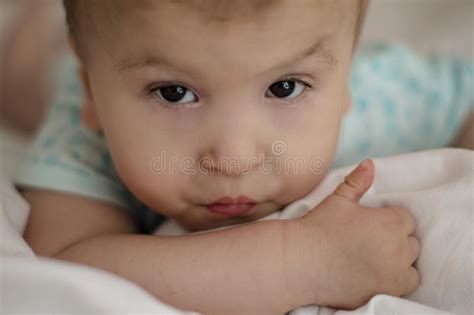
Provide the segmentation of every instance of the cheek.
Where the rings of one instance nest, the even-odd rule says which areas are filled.
[[[305,195],[315,187],[324,177],[331,165],[334,158],[336,145],[335,140],[327,139],[327,141],[321,142],[315,141],[313,145],[306,144],[304,148],[300,149],[298,154],[295,154],[281,160],[281,172],[279,172],[279,182],[280,184],[278,198],[278,203],[288,204]]]
[[[322,179],[332,164],[336,152],[342,118],[342,107],[328,103],[323,106],[318,110],[313,111],[304,118],[300,120],[298,125],[293,126],[293,128],[286,136],[288,153],[282,158],[282,162],[284,172],[279,175],[280,189],[278,201],[284,204],[290,203],[303,196],[313,189]]]
[[[136,197],[150,208],[167,216],[174,216],[182,207],[181,203],[183,190],[187,187],[187,176],[181,172],[178,166],[167,158],[165,153],[155,154],[153,150],[143,150],[136,154],[131,154],[133,147],[112,147],[110,148],[116,169],[125,185],[131,190]]]
[[[166,215],[171,215],[170,211],[177,211],[180,207],[180,197],[181,191],[186,185],[186,176],[182,174],[178,165],[174,163],[174,154],[183,155],[189,152],[181,152],[176,150],[184,150],[187,146],[176,147],[170,140],[174,136],[153,127],[160,122],[143,115],[140,110],[132,110],[120,107],[120,104],[116,103],[117,107],[115,111],[102,110],[102,126],[115,167],[122,181],[135,196],[149,207]]]
[[[304,196],[308,193],[321,181],[323,177],[322,175],[306,173],[306,174],[286,174],[282,180],[283,184],[281,193],[277,196],[277,202],[280,204],[287,205]]]
[[[169,208],[167,201],[174,202],[179,191],[176,187],[183,187],[179,184],[183,181],[183,177],[178,170],[168,171],[170,161],[174,155],[187,156],[191,153],[185,139],[177,139],[176,128],[169,128],[170,121],[160,113],[148,102],[142,100],[132,93],[128,92],[126,88],[116,88],[119,84],[110,76],[102,78],[97,75],[95,83],[94,99],[96,103],[99,117],[115,167],[124,184],[142,201],[152,208]],[[176,144],[181,142],[185,144],[180,146]]]

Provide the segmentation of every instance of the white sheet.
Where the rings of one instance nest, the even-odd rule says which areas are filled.
[[[376,296],[366,305],[353,312],[339,311],[324,307],[308,306],[293,311],[291,315],[328,314],[438,314],[449,312],[461,314],[472,314],[474,297],[473,286],[473,231],[474,151],[443,149],[422,152],[375,160],[376,176],[374,184],[360,202],[369,206],[402,206],[410,208],[416,217],[418,226],[416,236],[421,241],[422,249],[417,265],[421,275],[421,285],[414,293],[404,299],[381,295]],[[22,312],[75,313],[96,312],[112,314],[134,312],[168,314],[182,313],[168,307],[135,285],[114,275],[91,268],[43,259],[32,259],[32,253],[20,236],[26,218],[27,206],[7,185],[1,184],[2,201],[0,210],[1,252],[2,314]],[[288,206],[285,210],[267,217],[285,219],[301,216],[333,190],[351,168],[344,168],[332,172],[312,193]],[[170,221],[159,230],[160,234],[178,234],[182,232],[177,225]]]

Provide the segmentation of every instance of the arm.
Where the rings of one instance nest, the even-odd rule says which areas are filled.
[[[296,307],[314,302],[313,297],[307,293],[303,294],[297,290],[288,290],[285,278],[280,275],[288,275],[283,265],[281,241],[284,225],[283,221],[270,221],[250,224],[225,230],[179,237],[163,237],[148,235],[135,235],[135,226],[124,210],[105,204],[82,198],[50,192],[29,190],[23,193],[31,205],[32,210],[25,234],[25,238],[37,254],[88,265],[106,270],[128,279],[143,287],[160,300],[183,309],[189,309],[209,313],[229,314],[234,313],[280,313]]]
[[[181,308],[213,314],[274,314],[312,303],[340,308],[356,308],[366,303],[373,295],[382,293],[399,296],[410,293],[418,286],[419,276],[412,264],[418,256],[420,245],[412,235],[415,229],[415,219],[406,209],[392,208],[369,208],[359,205],[358,201],[371,185],[374,177],[374,165],[367,161],[355,169],[335,191],[302,218],[293,220],[256,222],[229,229],[178,237],[164,237],[144,235],[133,235],[134,227],[129,218],[119,209],[86,199],[41,191],[26,191],[25,198],[31,203],[32,211],[24,237],[36,253],[97,267],[113,272],[138,284],[163,301]]]
[[[51,94],[48,77],[51,73],[53,63],[59,55],[66,48],[65,31],[63,25],[61,10],[58,1],[16,1],[11,5],[17,9],[11,24],[6,27],[5,39],[1,41],[0,54],[3,58],[0,58],[0,107],[1,117],[11,124],[17,131],[31,135],[37,128],[46,110]],[[24,93],[27,85],[29,93]]]

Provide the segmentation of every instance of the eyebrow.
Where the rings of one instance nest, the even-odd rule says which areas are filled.
[[[299,56],[291,61],[284,64],[288,65],[296,63],[304,59],[311,57],[318,59],[323,63],[333,67],[337,64],[337,60],[331,52],[332,51],[328,50],[325,44],[327,40],[323,39],[318,41],[298,55]]]
[[[317,59],[321,62],[331,67],[335,66],[337,64],[337,60],[330,51],[326,48],[325,44],[325,40],[320,40],[308,48],[296,55],[298,56],[290,61],[282,63],[281,68],[297,63],[307,58],[311,57]],[[143,58],[132,58],[134,57],[125,58],[117,63],[116,67],[119,72],[127,72],[132,70],[137,69],[148,67],[155,67],[166,64],[172,64],[165,59],[157,56],[149,55]]]

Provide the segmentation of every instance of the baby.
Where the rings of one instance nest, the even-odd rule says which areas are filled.
[[[321,181],[334,159],[341,123],[351,104],[348,78],[353,54],[367,5],[366,1],[283,0],[225,1],[165,0],[103,1],[65,0],[71,45],[80,64],[80,74],[85,96],[80,112],[83,125],[77,124],[78,112],[73,110],[77,100],[66,100],[56,112],[63,115],[58,122],[65,134],[73,131],[76,151],[85,141],[91,150],[81,161],[98,161],[107,166],[109,152],[114,166],[114,173],[107,173],[108,167],[86,170],[60,157],[79,157],[83,152],[65,150],[49,157],[41,170],[24,170],[31,178],[18,181],[32,209],[24,237],[37,254],[101,268],[133,281],[161,300],[179,308],[214,314],[265,314],[282,313],[300,306],[313,303],[341,308],[357,308],[379,292],[399,296],[412,292],[419,283],[418,272],[412,265],[418,256],[420,245],[414,237],[415,221],[406,208],[365,208],[357,203],[374,179],[374,166],[370,160],[363,161],[329,197],[301,219],[252,222],[282,208],[305,195]],[[190,231],[202,231],[236,224],[249,223],[227,229],[174,237],[140,234],[139,209],[123,197],[122,182],[138,200],[156,213],[172,218]],[[59,140],[44,136],[56,130],[46,127],[40,136],[46,147]],[[63,172],[64,167],[70,167],[68,175]]]

